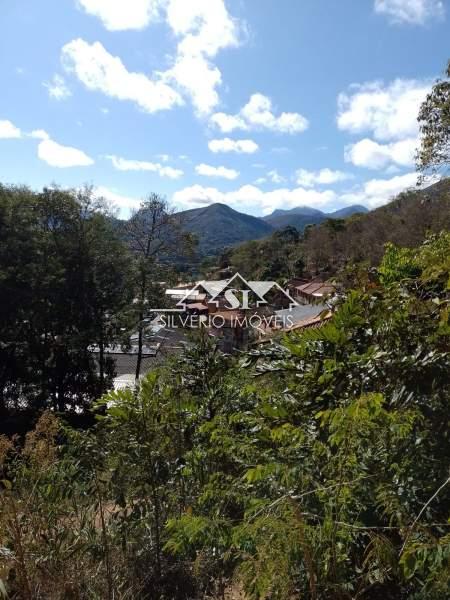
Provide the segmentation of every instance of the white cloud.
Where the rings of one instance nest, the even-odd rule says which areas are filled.
[[[172,179],[179,179],[184,173],[182,170],[176,169],[169,166],[164,166],[159,163],[155,163],[146,161],[132,160],[125,159],[114,155],[105,156],[113,163],[114,168],[120,171],[146,171],[158,173],[162,177],[166,177]]]
[[[180,38],[177,48],[177,55],[174,66],[164,73],[164,79],[175,82],[191,99],[198,113],[202,115],[207,114],[219,103],[217,88],[222,83],[222,76],[220,70],[211,61],[221,49],[238,46],[239,40],[239,30],[237,22],[230,16],[223,0],[169,0],[167,8],[167,22],[176,36]]]
[[[274,170],[269,171],[267,174],[268,180],[269,178],[272,183],[279,184],[283,183],[287,180],[286,179],[278,173],[278,171],[274,169]]]
[[[321,191],[300,186],[294,189],[280,188],[267,192],[263,191],[255,185],[245,185],[238,189],[228,192],[223,192],[214,187],[204,187],[200,185],[196,185],[184,188],[175,193],[172,199],[175,204],[182,208],[193,208],[219,202],[229,205],[240,211],[267,214],[278,208],[287,209],[302,205],[306,205],[326,210],[331,210],[340,205],[361,204],[374,208],[386,204],[400,193],[416,186],[417,174],[412,172],[404,175],[396,176],[389,179],[373,179],[366,182],[345,193],[338,195],[334,190],[325,190]]]
[[[123,100],[133,101],[143,110],[149,113],[169,109],[176,105],[182,105],[183,101],[179,93],[160,79],[152,80],[143,73],[131,72],[126,69],[120,58],[110,55],[100,42],[90,44],[81,39],[76,39],[65,45],[62,50],[62,62],[67,70],[75,73],[78,78],[89,90],[102,92],[108,96]]]
[[[182,95],[189,97],[199,115],[209,114],[219,102],[218,89],[222,82],[222,73],[212,61],[219,51],[239,45],[240,24],[228,13],[224,0],[78,0],[86,11],[99,17],[107,29],[141,29],[161,15],[177,40],[177,46],[170,67],[164,71],[157,71],[150,77],[142,73],[128,72],[119,58],[109,54],[98,41],[91,45],[79,39],[64,46],[62,54],[63,62],[68,68],[74,70],[79,79],[90,89],[97,90],[121,100],[133,100],[146,111],[166,110],[182,103]]]
[[[76,148],[68,146],[64,146],[52,140],[46,132],[42,130],[34,130],[30,136],[41,140],[38,146],[38,157],[52,167],[64,168],[86,166],[90,166],[94,164],[94,160],[82,151]]]
[[[345,148],[345,160],[359,167],[363,167],[371,169],[383,169],[389,166],[394,166],[409,167],[414,166],[416,149],[418,145],[418,139],[414,137],[399,141],[385,144],[384,145],[370,139],[366,138],[356,143]]]
[[[328,185],[348,180],[353,178],[352,174],[347,173],[337,170],[332,170],[328,168],[324,168],[319,171],[310,171],[303,169],[296,170],[296,180],[297,184],[304,187],[311,188],[317,185]]]
[[[240,117],[236,115],[231,115],[221,112],[212,115],[210,120],[211,124],[216,126],[224,133],[229,133],[234,131],[238,129],[247,130],[248,128],[246,122]]]
[[[143,29],[158,15],[158,11],[162,4],[161,0],[78,0],[79,5],[89,14],[100,18],[105,28],[111,31],[134,29]]]
[[[44,87],[46,87],[48,91],[50,97],[56,100],[62,100],[66,99],[72,95],[71,91],[67,86],[65,81],[63,77],[57,74],[55,74],[50,82],[44,82]]]
[[[340,94],[338,98],[338,114],[337,121],[339,129],[354,133],[371,132],[377,140],[386,141],[399,140],[418,135],[418,127],[417,118],[420,107],[431,87],[431,83],[424,81],[398,79],[386,86],[381,82],[375,82],[351,86],[348,92]]]
[[[21,138],[22,136],[21,130],[14,125],[11,121],[7,120],[0,120],[0,139],[4,139]]]
[[[223,152],[227,152],[246,153],[250,154],[254,153],[259,150],[259,146],[253,141],[248,139],[238,140],[233,140],[229,138],[222,139],[211,140],[208,144],[209,149],[214,153]]]
[[[131,211],[140,207],[141,201],[135,198],[122,195],[115,191],[103,186],[100,186],[95,188],[94,192],[97,197],[102,197],[109,203],[120,210],[120,211],[125,217]]]
[[[49,135],[46,131],[42,129],[37,129],[39,130],[34,130],[28,135],[33,138],[42,140],[46,140],[51,139]]]
[[[375,0],[374,8],[376,13],[386,15],[392,23],[404,23],[414,25],[423,25],[429,21],[442,18],[445,14],[443,1],[439,0]]]
[[[224,0],[185,0],[169,0],[167,11],[167,21],[174,33],[182,38],[178,47],[179,54],[190,55],[198,55],[202,54],[212,57],[216,55],[220,49],[238,45],[238,24],[228,13]]]
[[[311,206],[320,207],[333,203],[336,198],[335,192],[330,190],[323,191],[309,190],[302,188],[291,189],[281,188],[266,192],[254,185],[246,185],[236,190],[228,192],[223,192],[213,187],[204,187],[200,185],[194,185],[180,190],[174,194],[172,199],[175,204],[183,208],[192,208],[207,205],[218,202],[229,205],[240,211],[268,214],[277,208],[290,208],[306,204]]]
[[[220,70],[201,55],[195,56],[184,55],[178,57],[174,66],[164,74],[164,79],[175,83],[186,93],[190,96],[193,104],[197,111],[200,115],[207,114],[216,106],[219,101],[219,97],[216,89],[221,83],[222,79]]]
[[[202,163],[196,166],[195,171],[200,175],[210,177],[217,177],[224,178],[230,180],[235,180],[239,176],[239,172],[233,169],[230,169],[223,166],[216,167]]]
[[[390,179],[373,179],[366,182],[354,190],[341,195],[338,199],[346,204],[364,204],[371,208],[375,208],[387,203],[404,190],[416,187],[417,179],[417,174],[412,172],[404,175],[396,176]]]
[[[222,112],[216,113],[211,117],[210,122],[217,127],[224,133],[229,133],[235,130],[255,130],[264,129],[276,132],[292,134],[303,132],[308,128],[309,122],[305,117],[298,113],[294,113],[282,112],[279,116],[275,116],[270,98],[259,93],[256,93],[251,96],[248,102],[237,115],[230,115]]]

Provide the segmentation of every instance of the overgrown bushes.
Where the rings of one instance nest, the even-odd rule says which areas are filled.
[[[233,585],[242,585],[248,599],[440,599],[449,597],[450,574],[449,385],[450,381],[448,312],[450,235],[443,232],[412,252],[389,246],[378,274],[344,297],[333,319],[319,328],[298,333],[265,350],[234,360],[220,355],[206,338],[174,363],[148,375],[137,392],[130,390],[107,394],[96,406],[98,424],[88,432],[73,431],[46,412],[22,449],[16,440],[1,439],[0,590],[14,598],[117,598],[182,599],[219,598]]]

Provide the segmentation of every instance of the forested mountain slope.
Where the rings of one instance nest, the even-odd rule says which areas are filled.
[[[370,265],[378,265],[383,254],[385,244],[389,242],[408,247],[416,246],[425,240],[426,234],[450,229],[450,179],[445,179],[423,190],[405,192],[388,204],[365,214],[357,214],[345,219],[328,219],[321,224],[308,226],[301,236],[290,227],[275,233],[267,239],[245,243],[232,250],[222,261],[243,273],[252,273],[256,276],[288,277],[299,276],[303,273],[307,276],[324,275],[333,275],[348,265],[356,263],[366,262]]]
[[[225,248],[247,240],[263,238],[273,232],[273,227],[261,219],[237,211],[223,204],[216,203],[203,208],[192,209],[178,213],[183,228],[197,236],[199,241],[199,253],[204,254],[214,254]]]
[[[371,265],[378,264],[384,252],[384,245],[389,242],[408,247],[416,246],[424,240],[428,232],[437,232],[450,228],[450,179],[446,179],[422,190],[404,192],[388,204],[363,215],[356,215],[345,220],[328,221],[319,226],[307,229],[302,244],[302,251],[307,269],[313,272],[326,270],[332,273],[349,263],[366,261]]]

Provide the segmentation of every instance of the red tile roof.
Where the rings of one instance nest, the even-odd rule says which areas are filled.
[[[305,319],[296,323],[290,327],[283,330],[288,332],[290,331],[312,327],[320,326],[322,323],[331,319],[332,315],[331,311],[329,311],[324,315],[319,315]]]

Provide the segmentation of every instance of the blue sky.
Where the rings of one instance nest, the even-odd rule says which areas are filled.
[[[88,182],[125,216],[150,192],[160,192],[178,209],[193,208],[219,201],[255,215],[305,204],[329,211],[356,202],[372,207],[383,204],[400,191],[415,184],[414,153],[418,138],[416,112],[435,78],[441,75],[450,54],[449,6],[447,0],[151,0],[23,0],[16,2],[0,0],[2,32],[0,39],[0,181],[28,185],[37,189],[52,183],[71,188]]]

